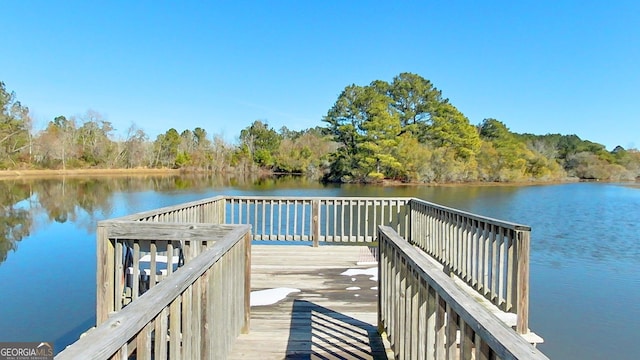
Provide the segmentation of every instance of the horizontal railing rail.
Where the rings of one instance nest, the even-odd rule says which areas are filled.
[[[503,221],[481,216],[416,199],[412,199],[409,205],[411,209],[411,228],[410,241],[445,266],[445,270],[457,276],[503,311],[515,313],[517,317],[516,330],[523,334],[528,332],[528,302],[530,234],[531,230],[529,226]]]
[[[225,205],[225,196],[217,196],[215,197],[185,203],[177,205],[164,207],[147,211],[137,213],[110,220],[108,221],[128,221],[163,222],[180,222],[201,223],[220,224],[224,223]]]
[[[397,234],[392,228],[381,226],[378,233],[379,257],[379,330],[387,334],[396,359],[547,359],[547,357],[478,303],[473,297],[459,288],[451,278],[444,273],[408,242]]]
[[[161,239],[172,242],[179,233],[181,239],[189,239],[192,257],[189,262],[127,306],[103,320],[101,324],[56,356],[56,359],[120,359],[124,358],[147,359],[218,359],[226,356],[237,336],[249,330],[250,308],[250,254],[251,238],[249,226],[187,225],[186,229],[173,224],[132,224],[130,220],[100,225],[106,236],[121,239],[134,239],[134,248],[137,241]],[[200,247],[196,242],[215,244]],[[199,254],[195,255],[194,249],[199,247]],[[154,229],[146,225],[160,226]]]

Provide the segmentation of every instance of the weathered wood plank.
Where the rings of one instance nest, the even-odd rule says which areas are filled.
[[[169,346],[169,359],[180,359],[181,351],[181,313],[182,315],[181,306],[181,298],[177,298],[171,302],[169,309],[169,330],[170,334],[169,339],[170,339]]]
[[[214,241],[222,239],[228,232],[233,230],[236,225],[224,225],[193,223],[174,223],[150,222],[128,221],[118,221],[114,220],[107,223],[106,232],[108,238],[121,240],[125,239],[138,240],[171,240],[178,241],[182,240],[199,241]]]
[[[154,356],[154,360],[163,360],[167,358],[167,344],[169,340],[168,337],[168,311],[165,307],[161,312],[158,318],[155,322],[155,333]]]
[[[140,246],[138,241],[135,241],[133,245],[133,261],[131,279],[132,277],[132,301],[138,298],[140,293],[139,288],[140,280],[139,282],[140,276],[140,268],[139,264],[140,254]]]
[[[150,256],[150,270],[149,285],[150,289],[153,285],[154,287],[157,281],[157,258],[156,260],[157,252],[157,245],[156,241],[151,241],[150,246],[149,244]]]
[[[241,332],[245,334],[250,331],[251,320],[251,307],[250,303],[251,291],[251,281],[252,275],[251,271],[252,261],[252,253],[251,236],[249,235],[245,235],[243,250],[244,262],[245,265],[243,271],[244,278],[243,301],[243,306],[244,318],[241,330]]]
[[[517,291],[517,307],[516,312],[518,316],[516,330],[519,334],[525,334],[529,331],[528,326],[529,298],[529,268],[530,246],[529,232],[517,232],[516,238],[517,246]]]
[[[320,235],[320,204],[319,200],[314,200],[312,203],[312,221],[311,229],[312,233],[313,247],[319,247]]]
[[[377,283],[367,275],[346,276],[340,274],[349,269],[371,269],[371,265],[356,265],[360,252],[358,246],[325,245],[315,248],[306,246],[254,245],[252,249],[252,287],[256,290],[284,287],[300,289],[276,304],[252,307],[250,333],[242,335],[236,340],[228,359],[257,359],[261,360],[291,358],[336,358],[387,359],[387,349],[377,331],[377,308],[378,290]],[[351,287],[359,287],[359,290],[346,290]]]
[[[114,276],[114,283],[115,281],[113,297],[114,301],[114,311],[119,311],[122,307],[122,302],[124,295],[123,291],[124,289],[127,274],[123,264],[121,261],[116,261],[115,259],[123,259],[124,255],[122,242],[116,242],[115,245],[114,262],[115,262],[114,267],[115,271]]]
[[[96,255],[97,266],[96,281],[97,289],[96,320],[98,325],[107,320],[110,312],[114,311],[114,307],[115,285],[113,281],[114,267],[114,254],[115,250],[112,242],[110,242],[106,234],[106,230],[103,223],[98,223],[96,235]]]
[[[143,359],[151,359],[151,337],[152,323],[148,323],[139,334],[136,339],[137,343],[136,344],[136,357]]]

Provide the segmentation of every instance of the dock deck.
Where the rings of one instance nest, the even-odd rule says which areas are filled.
[[[239,335],[228,359],[385,359],[392,358],[392,353],[377,331],[377,268],[366,246],[325,245],[321,247],[277,245],[253,245],[252,250],[252,292],[251,325],[249,334]],[[274,304],[256,306],[255,302],[261,297],[256,291],[278,288],[295,289],[300,292],[291,292],[283,299]]]

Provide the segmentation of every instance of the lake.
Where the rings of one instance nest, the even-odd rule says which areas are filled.
[[[487,216],[532,226],[531,264],[530,328],[546,340],[538,347],[552,359],[634,359],[638,357],[636,346],[640,328],[640,187],[626,184],[589,183],[525,186],[401,186],[325,185],[309,180],[291,177],[268,179],[241,180],[194,176],[190,177],[63,178],[42,180],[0,180],[0,290],[0,341],[53,341],[57,353],[95,323],[95,227],[99,220],[218,195],[313,196],[404,196],[415,197]]]

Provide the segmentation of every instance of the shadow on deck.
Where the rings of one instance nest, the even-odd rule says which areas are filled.
[[[337,358],[360,359],[387,359],[386,351],[381,337],[378,333],[376,327],[370,324],[326,308],[305,300],[294,300],[293,304],[290,329],[285,358],[290,359],[320,359]]]
[[[250,334],[239,335],[228,359],[389,359],[391,353],[377,330],[377,276],[373,274],[375,265],[368,263],[358,265],[368,247],[356,246],[321,246],[317,248],[302,246],[254,246],[252,250],[252,290],[281,288],[292,289],[289,295],[273,304],[252,307]]]

